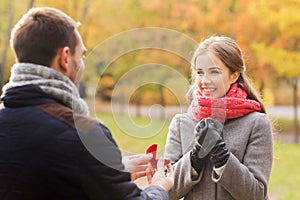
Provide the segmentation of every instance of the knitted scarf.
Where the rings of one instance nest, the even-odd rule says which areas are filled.
[[[9,81],[3,88],[3,95],[6,90],[13,87],[26,85],[30,84],[34,84],[39,86],[44,92],[51,95],[55,98],[59,100],[74,111],[74,112],[85,115],[88,115],[89,113],[88,107],[84,100],[80,97],[78,89],[72,81],[61,73],[51,68],[45,66],[29,63],[17,63],[12,67],[11,71],[11,75]]]
[[[226,121],[228,119],[232,119],[240,117],[252,112],[257,112],[255,111],[261,112],[261,108],[259,102],[252,100],[247,98],[247,94],[245,90],[239,87],[237,83],[234,83],[225,97],[221,98],[214,99],[214,98],[203,97],[199,91],[196,92],[196,95],[190,106],[189,111],[192,115],[193,119],[200,122],[203,118],[207,118],[209,117],[222,122]]]

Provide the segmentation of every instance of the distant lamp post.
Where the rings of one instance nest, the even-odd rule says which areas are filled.
[[[296,77],[295,77],[293,81],[293,94],[294,98],[293,96],[294,112],[294,135],[295,133],[294,142],[297,143],[298,143],[299,139],[299,134],[298,117],[298,89],[300,86],[300,78]]]

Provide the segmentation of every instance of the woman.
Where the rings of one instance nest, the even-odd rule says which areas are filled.
[[[174,163],[175,179],[175,186],[169,193],[171,199],[201,199],[205,200],[220,199],[240,199],[244,200],[263,199],[268,199],[268,183],[272,166],[273,148],[271,124],[266,114],[265,107],[246,77],[245,72],[245,66],[241,51],[235,41],[228,37],[222,36],[212,36],[201,42],[194,54],[192,61],[192,74],[194,81],[190,91],[192,97],[192,102],[188,112],[183,114],[177,114],[173,119],[170,126],[166,144],[165,157],[169,159]]]

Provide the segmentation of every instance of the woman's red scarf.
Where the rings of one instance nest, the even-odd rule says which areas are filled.
[[[199,121],[203,119],[209,117],[222,122],[226,121],[227,119],[231,119],[240,117],[252,112],[256,111],[261,112],[261,107],[259,102],[252,100],[247,98],[247,94],[245,90],[239,87],[237,83],[234,83],[225,97],[221,98],[214,99],[214,98],[203,97],[199,91],[196,92],[196,97],[192,103],[191,108],[192,115],[194,120]]]

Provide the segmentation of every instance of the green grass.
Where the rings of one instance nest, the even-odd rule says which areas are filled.
[[[159,155],[163,155],[163,152],[168,131],[169,121],[164,122],[157,120],[152,121],[148,119],[138,118],[131,118],[124,116],[119,116],[114,118],[112,114],[104,113],[98,113],[97,118],[105,124],[111,131],[117,143],[123,152],[134,153],[144,153],[146,148],[153,143],[158,143]],[[269,193],[271,194],[272,200],[289,200],[300,199],[300,194],[299,190],[300,186],[300,145],[284,143],[275,141],[274,146],[274,159],[269,186]],[[280,119],[280,123],[286,125],[292,122],[290,120],[286,120]],[[150,123],[152,125],[147,127]]]
[[[274,147],[274,158],[270,181],[269,184],[269,192],[278,200],[293,200],[300,199],[300,191],[299,193],[300,185],[300,155],[299,157],[300,149],[300,145],[283,143],[281,142],[275,142]]]
[[[130,154],[144,153],[148,146],[154,143],[158,143],[158,155],[161,156],[165,152],[163,152],[165,145],[167,133],[168,133],[169,121],[164,122],[160,120],[155,120],[151,121],[150,119],[140,118],[130,118],[126,116],[115,116],[115,119],[112,114],[106,113],[98,113],[97,118],[101,121],[111,130],[112,134],[123,153],[126,152]]]

